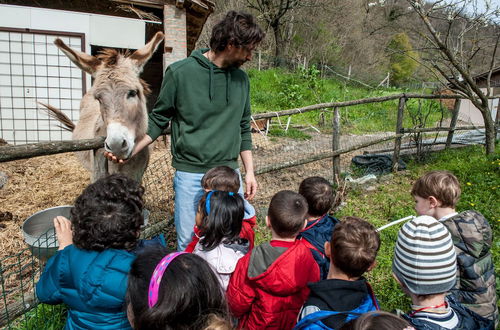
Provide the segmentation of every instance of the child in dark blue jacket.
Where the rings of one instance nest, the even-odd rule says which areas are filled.
[[[329,259],[326,255],[325,250],[325,243],[330,241],[333,231],[339,220],[329,215],[328,212],[332,206],[335,198],[332,186],[327,180],[321,177],[310,177],[303,180],[299,187],[299,194],[306,198],[308,205],[307,224],[305,228],[298,237],[305,239],[320,269],[320,279],[326,279],[328,274],[330,263]]]
[[[137,182],[122,175],[111,175],[88,186],[76,200],[71,213],[71,221],[63,217],[54,218],[54,223],[60,250],[48,261],[36,287],[36,293],[39,300],[44,303],[53,304],[65,303],[68,307],[68,316],[65,329],[131,329],[126,315],[125,298],[127,287],[127,275],[136,255],[130,251],[135,249],[143,220],[143,188]]]

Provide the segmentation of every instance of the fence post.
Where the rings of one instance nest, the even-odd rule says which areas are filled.
[[[448,133],[445,148],[446,149],[450,148],[452,141],[454,133],[454,131],[458,117],[461,101],[461,99],[456,99],[455,102],[451,120],[450,125],[450,130]]]
[[[93,173],[92,182],[94,182],[101,178],[105,177],[108,173],[108,161],[106,157],[104,155],[104,150],[105,149],[101,148],[100,149],[96,149],[93,151],[94,155],[94,169]]]
[[[334,111],[333,121],[332,144],[333,153],[334,152],[340,149],[340,117],[339,108],[335,106]],[[338,182],[341,173],[340,166],[340,155],[333,156],[333,182]]]
[[[403,131],[403,114],[405,106],[406,100],[407,100],[405,95],[399,99],[399,101],[397,119],[396,135],[402,133]],[[392,167],[392,172],[396,172],[398,170],[400,151],[401,147],[402,137],[397,137],[395,140],[394,150],[392,162],[393,162]]]

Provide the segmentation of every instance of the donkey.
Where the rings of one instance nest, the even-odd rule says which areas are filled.
[[[135,145],[146,133],[148,123],[147,119],[146,96],[150,91],[148,86],[139,76],[144,66],[164,38],[163,33],[158,32],[146,45],[132,53],[122,53],[112,49],[104,49],[97,57],[71,49],[58,38],[54,42],[59,49],[75,64],[94,78],[94,82],[91,88],[83,97],[80,104],[80,118],[76,125],[61,111],[49,105],[41,104],[47,108],[50,116],[58,120],[69,130],[73,132],[72,139],[89,139],[101,136],[106,136],[104,149],[123,159],[129,158]],[[108,161],[108,173],[122,173],[140,182],[149,160],[149,148],[145,148],[127,162],[119,164]],[[84,167],[92,173],[92,182],[98,179],[94,163],[94,153],[90,151],[76,152]]]

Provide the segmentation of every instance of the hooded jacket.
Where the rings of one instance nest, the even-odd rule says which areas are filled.
[[[326,256],[324,248],[325,242],[330,242],[335,227],[339,222],[339,220],[327,214],[317,219],[308,221],[305,229],[297,237],[305,239],[308,243],[314,258],[318,264],[320,271],[320,277],[322,280],[326,279],[329,271],[330,263],[330,259]]]
[[[147,134],[154,140],[158,137],[171,120],[172,134],[171,138],[172,166],[178,170],[194,173],[205,173],[208,169],[218,166],[225,165],[234,169],[238,167],[237,159],[240,151],[251,150],[249,79],[245,72],[236,68],[223,69],[216,66],[203,55],[209,49],[201,49],[193,52],[188,58],[171,64],[166,70],[159,95],[153,110],[149,116],[148,130]]]
[[[309,294],[308,282],[314,282],[319,280],[319,269],[309,250],[301,240],[296,240],[292,246],[288,248],[271,246],[269,242],[261,244],[239,261],[229,283],[227,294],[229,306],[234,316],[239,319],[238,327],[244,329],[292,329],[296,322],[298,312]]]
[[[47,263],[36,287],[36,295],[41,302],[51,304],[65,303],[68,307],[68,315],[65,329],[131,329],[126,313],[125,300],[127,285],[128,272],[135,255],[124,250],[106,249],[101,252],[84,250],[78,248],[73,245],[70,245],[63,250],[57,252]]]
[[[239,244],[235,242],[230,244],[222,243],[210,250],[204,250],[200,243],[196,244],[193,253],[200,256],[210,264],[212,268],[218,276],[220,282],[225,292],[226,291],[230,278],[236,267],[238,260],[248,253],[249,249],[249,244],[246,240],[245,243]]]
[[[451,293],[460,304],[474,312],[484,317],[493,321],[498,325],[498,315],[495,271],[492,258],[491,249],[493,238],[492,230],[487,220],[480,212],[469,210],[444,219],[440,219],[440,222],[447,227],[452,237],[457,257],[458,274],[455,286],[451,289]]]
[[[299,316],[299,320],[310,314],[320,311],[327,311],[348,312],[357,308],[369,297],[374,303],[374,310],[379,309],[372,291],[364,276],[355,281],[350,281],[335,279],[328,279],[309,284],[310,294],[307,300],[301,310]],[[343,326],[348,313],[331,316],[320,321],[328,327],[333,329],[337,329]]]
[[[450,311],[448,314],[442,315],[423,312],[419,312],[414,314],[402,314],[403,318],[405,319],[418,330],[494,330],[494,322],[485,318],[466,308],[461,305],[451,296],[447,296],[446,300],[449,306]]]

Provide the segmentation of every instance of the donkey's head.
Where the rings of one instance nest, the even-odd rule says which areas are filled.
[[[74,63],[84,71],[92,75],[94,82],[92,88],[86,93],[98,101],[100,111],[102,119],[102,127],[96,127],[96,134],[106,131],[105,149],[120,158],[125,159],[129,157],[134,147],[136,141],[144,136],[147,130],[147,119],[146,96],[149,92],[148,86],[139,76],[144,66],[163,39],[163,33],[158,32],[145,46],[132,53],[121,53],[111,49],[106,49],[97,56],[92,56],[85,53],[75,51],[64,44],[60,39],[56,39],[54,43]]]

